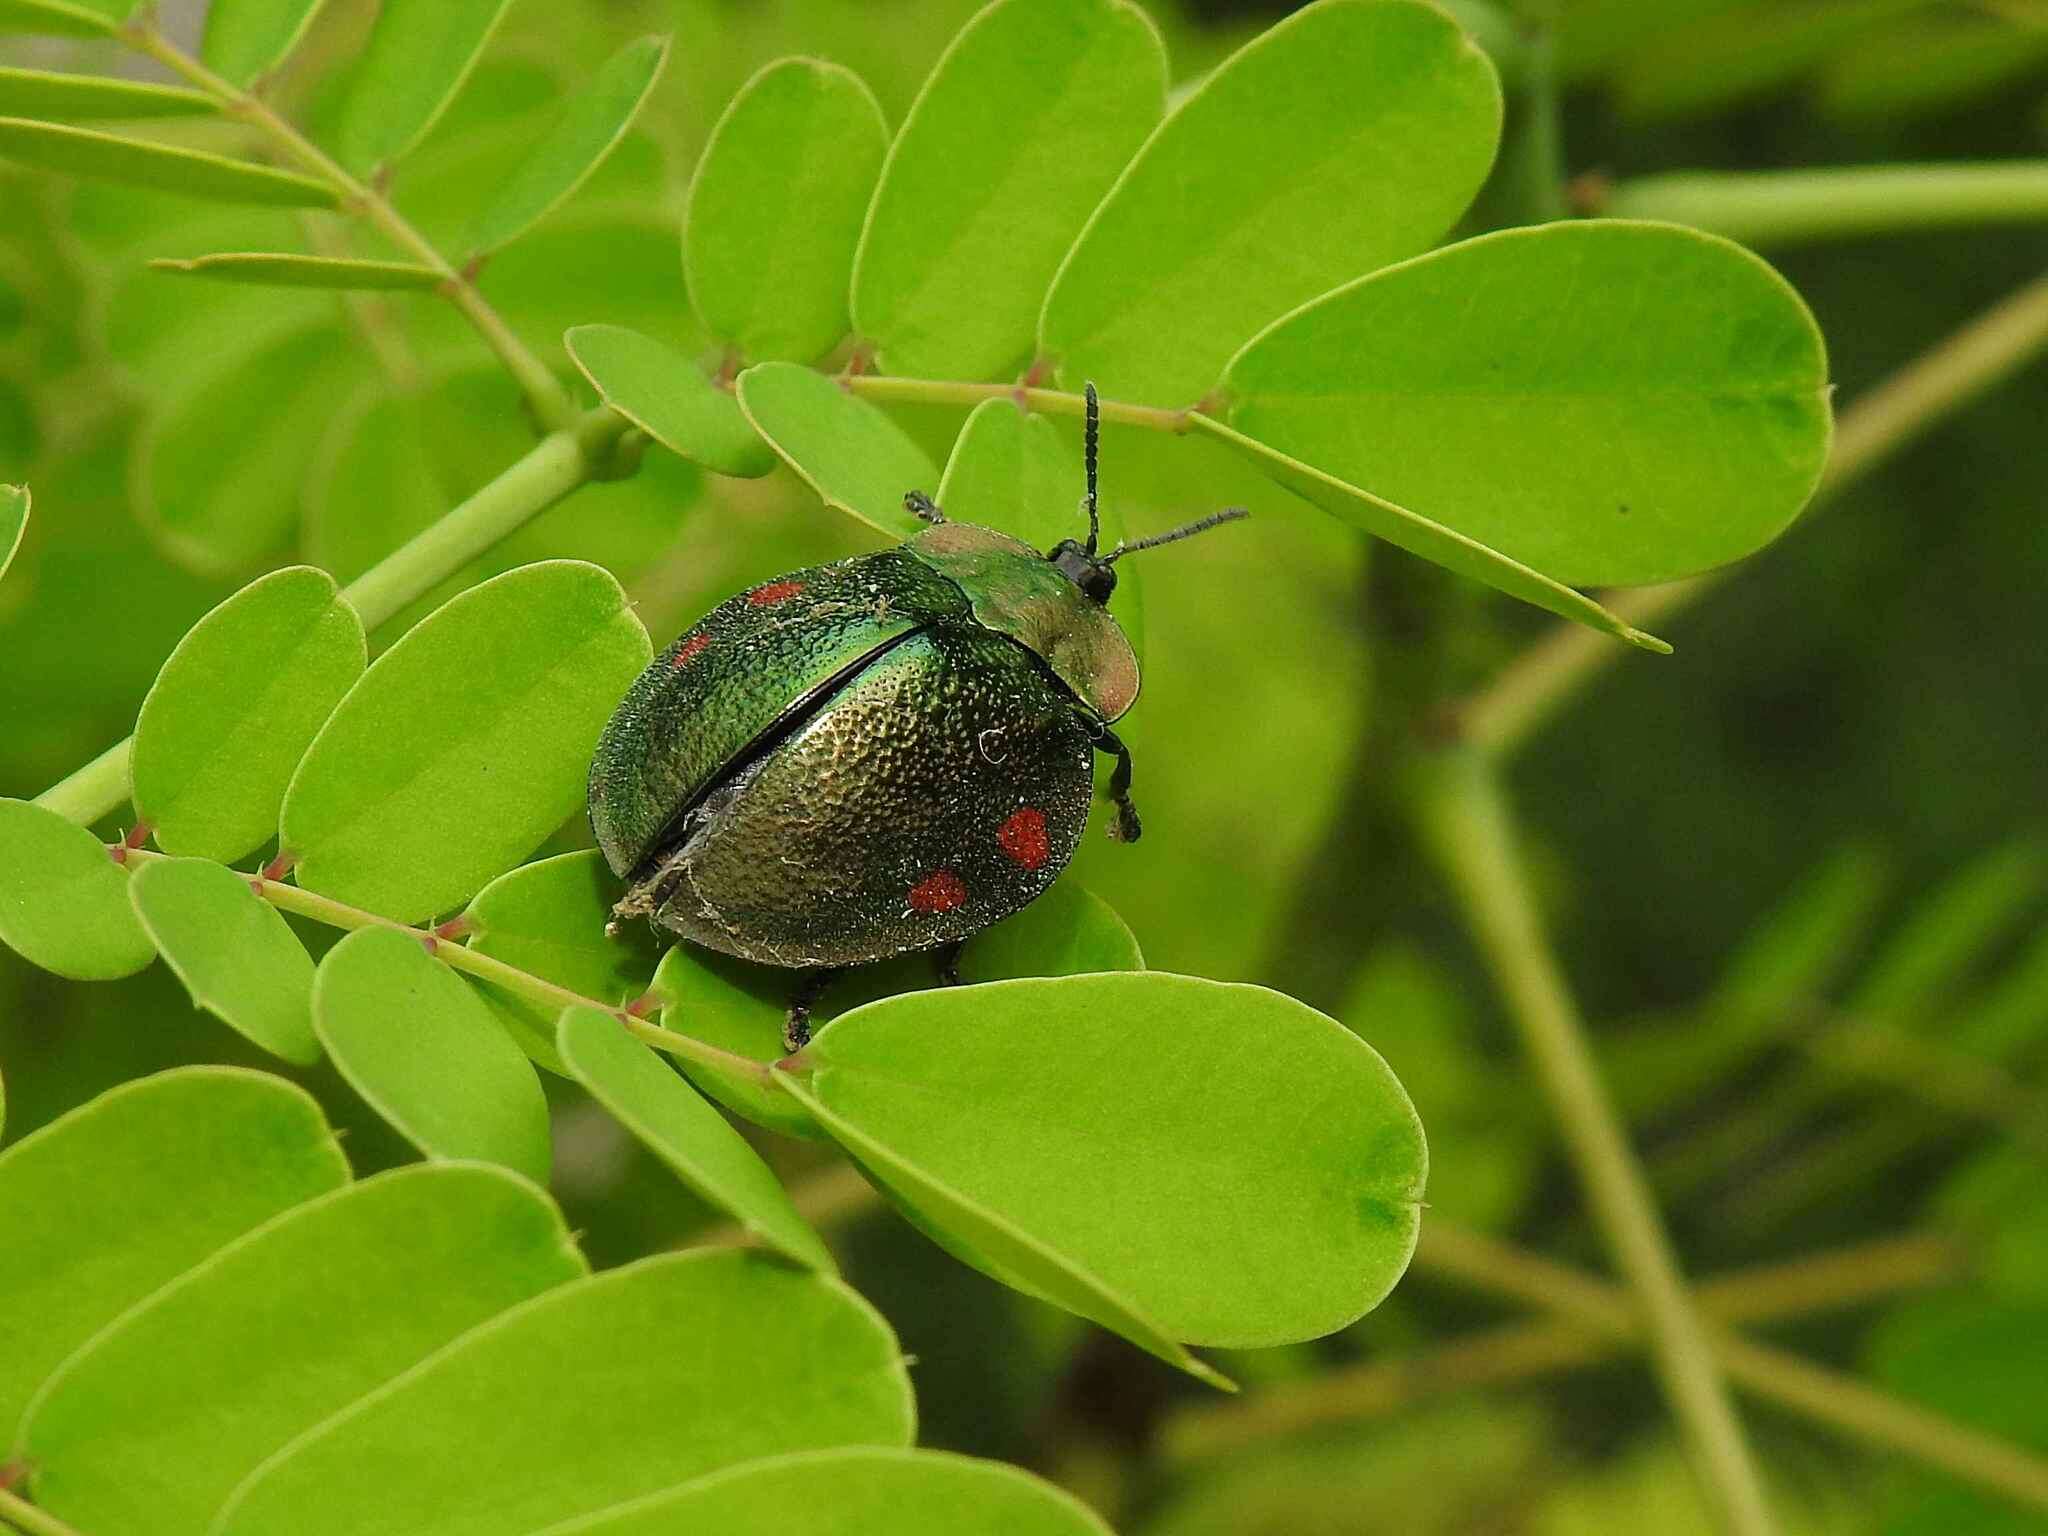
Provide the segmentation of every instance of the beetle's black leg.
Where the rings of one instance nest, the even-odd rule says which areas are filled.
[[[964,938],[938,946],[933,952],[934,968],[943,985],[956,986],[963,984],[959,969],[959,961],[965,942]]]
[[[1099,750],[1115,754],[1117,762],[1108,787],[1108,794],[1116,809],[1117,815],[1109,830],[1115,840],[1128,843],[1137,841],[1141,835],[1141,822],[1129,794],[1132,777],[1132,759],[1129,749],[1112,730],[1105,726],[1098,726],[1094,742]]]
[[[928,494],[914,490],[905,494],[903,503],[906,510],[928,524],[939,525],[947,521],[944,513]]]
[[[802,1049],[811,1038],[810,1021],[811,1009],[825,989],[843,972],[844,967],[826,967],[810,971],[800,983],[787,1008],[784,1037],[785,1049],[792,1054]]]

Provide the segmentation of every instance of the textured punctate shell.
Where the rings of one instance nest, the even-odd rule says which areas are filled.
[[[1068,692],[1013,640],[957,621],[913,635],[876,656],[786,740],[712,793],[688,839],[652,873],[645,896],[661,926],[729,954],[787,967],[858,964],[963,938],[1022,908],[1046,889],[1071,857],[1084,831],[1092,791],[1093,747]]]
[[[1046,661],[1052,672],[1107,723],[1116,720],[1136,702],[1140,679],[1135,653],[1122,629],[1104,607],[1091,600],[1038,551],[1006,534],[968,523],[949,522],[919,534],[905,547],[956,583],[967,596],[979,623],[1017,640]]]
[[[600,846],[615,873],[629,877],[650,857],[675,816],[709,787],[729,764],[810,693],[918,626],[941,620],[971,621],[967,601],[957,586],[899,548],[797,572],[753,588],[722,603],[660,654],[633,685],[599,740],[589,779],[589,814]]]

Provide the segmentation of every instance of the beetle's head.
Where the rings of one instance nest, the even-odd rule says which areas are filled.
[[[1096,387],[1092,382],[1085,383],[1084,452],[1086,492],[1083,504],[1090,522],[1086,544],[1072,539],[1063,540],[1046,554],[1049,561],[1098,605],[1106,605],[1116,586],[1115,562],[1126,554],[1186,538],[1221,524],[1249,517],[1245,508],[1229,508],[1164,533],[1135,541],[1122,541],[1107,554],[1099,554],[1098,457],[1100,408]]]

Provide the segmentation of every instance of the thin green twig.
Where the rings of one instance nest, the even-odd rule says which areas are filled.
[[[1657,1372],[1722,1528],[1738,1536],[1762,1536],[1773,1529],[1761,1482],[1694,1302],[1688,1293],[1648,1184],[1599,1076],[1577,1012],[1551,951],[1526,880],[1510,818],[1489,765],[1474,752],[1458,751],[1425,758],[1414,767],[1414,806],[1421,840],[1440,863],[1549,1096],[1596,1219],[1640,1308]]]
[[[0,1519],[25,1536],[80,1536],[74,1528],[32,1503],[4,1487],[0,1487]]]
[[[578,992],[457,941],[302,888],[279,879],[242,874],[256,895],[277,908],[344,931],[382,926],[410,935],[428,952],[453,968],[494,984],[550,1010],[582,1005],[612,1015],[630,1032],[655,1048],[714,1069],[744,1076],[766,1085],[771,1081],[768,1067],[753,1059],[661,1027],[614,1004]],[[150,850],[114,843],[108,850],[119,862],[145,862],[169,857]]]
[[[1973,163],[1905,164],[1760,172],[1680,172],[1655,175],[1611,185],[1593,184],[1586,211],[1613,217],[1656,219],[1685,223],[1751,244],[1768,247],[1893,232],[2048,221],[2048,160],[2014,160]]]
[[[298,165],[336,190],[345,209],[359,212],[398,247],[440,275],[444,292],[513,375],[545,430],[560,431],[572,428],[579,411],[564,384],[520,341],[477,288],[469,274],[453,265],[379,190],[354,176],[255,94],[233,85],[164,37],[146,15],[122,26],[115,34],[124,44],[158,61],[216,100],[229,117],[252,124]]]
[[[1190,1405],[1173,1414],[1162,1427],[1160,1442],[1169,1458],[1185,1460],[1223,1453],[1268,1439],[1401,1411],[1422,1400],[1485,1386],[1510,1386],[1610,1359],[1632,1342],[1617,1334],[1590,1332],[1576,1322],[1553,1316],[1470,1333],[1423,1355],[1371,1360],[1223,1403]],[[1966,1255],[1957,1243],[1935,1234],[1908,1234],[1701,1280],[1694,1291],[1700,1308],[1721,1325],[1776,1321],[1849,1307],[1954,1279],[1963,1269]],[[1432,1221],[1425,1226],[1415,1268],[1471,1277],[1466,1271],[1484,1268],[1492,1250],[1476,1248],[1457,1227]]]

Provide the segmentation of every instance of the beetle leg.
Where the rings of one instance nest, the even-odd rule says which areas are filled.
[[[959,961],[965,943],[963,939],[951,941],[936,948],[933,952],[934,968],[942,984],[949,986],[958,986],[963,983],[959,970]]]
[[[826,967],[811,971],[803,978],[787,1007],[783,1045],[791,1055],[802,1049],[811,1038],[810,1019],[811,1010],[824,990],[843,972],[844,967]]]
[[[928,494],[914,490],[906,493],[903,501],[904,509],[928,524],[939,525],[947,521],[944,513]]]
[[[1117,761],[1108,789],[1108,795],[1115,806],[1117,814],[1108,831],[1114,840],[1129,843],[1137,841],[1141,835],[1141,822],[1129,794],[1132,777],[1132,758],[1128,748],[1115,733],[1106,726],[1095,727],[1095,744],[1098,750],[1115,754]]]

